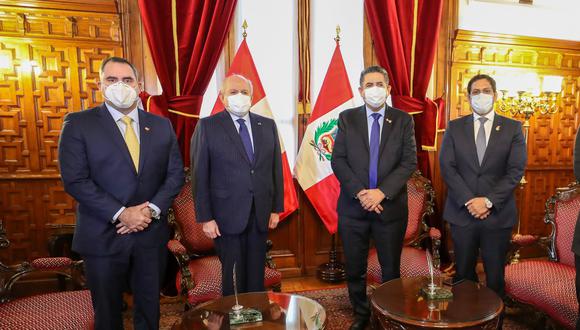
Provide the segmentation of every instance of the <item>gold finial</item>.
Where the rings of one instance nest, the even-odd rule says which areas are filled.
[[[246,30],[248,26],[247,22],[244,18],[244,21],[242,25],[243,31],[242,35],[244,39],[247,37],[247,32]]]
[[[340,34],[341,30],[339,25],[337,25],[336,28],[336,37],[334,39],[338,44],[340,41]]]

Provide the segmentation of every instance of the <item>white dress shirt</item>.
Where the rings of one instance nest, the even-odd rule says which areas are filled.
[[[382,134],[382,130],[385,119],[385,117],[386,107],[384,106],[376,112],[371,110],[368,106],[365,105],[367,119],[368,127],[368,136],[369,146],[370,144],[372,126],[374,122],[374,119],[372,115],[374,113],[378,113],[382,114],[378,121],[379,123],[379,142],[380,144]]]
[[[121,119],[126,115],[119,111],[115,109],[106,103],[105,104],[107,109],[113,118],[119,129],[123,138],[125,137],[126,125]],[[139,112],[141,109],[136,108],[127,114],[132,120],[132,127],[137,137],[139,144],[140,142]],[[125,206],[122,206],[112,218],[112,223],[116,222],[119,216],[126,208]],[[159,207],[152,203],[149,203],[149,207],[153,209],[158,215],[162,213]]]
[[[249,112],[244,116],[243,117],[239,117],[235,115],[228,111],[228,113],[231,117],[238,132],[239,134],[240,128],[240,124],[236,121],[239,119],[244,119],[246,127],[247,127],[251,142],[252,146],[252,150],[255,151],[253,140],[252,129],[250,119]],[[228,110],[223,110],[226,111]]]
[[[491,132],[492,129],[495,112],[492,110],[487,114],[483,116],[478,115],[474,111],[473,115],[474,121],[474,141],[478,140],[477,139],[477,135],[481,124],[479,120],[479,118],[484,117],[488,119],[485,123],[484,126],[485,133],[486,139],[486,146],[488,145]]]

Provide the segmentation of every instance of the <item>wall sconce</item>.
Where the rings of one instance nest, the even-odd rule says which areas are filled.
[[[499,87],[502,94],[499,104],[499,111],[506,113],[510,113],[512,116],[523,115],[525,119],[524,125],[529,126],[529,120],[535,113],[546,114],[555,114],[558,110],[558,96],[562,88],[562,82],[563,78],[559,76],[543,76],[541,87],[537,75],[530,74],[526,74],[519,77],[517,83]],[[519,89],[510,88],[512,86]]]

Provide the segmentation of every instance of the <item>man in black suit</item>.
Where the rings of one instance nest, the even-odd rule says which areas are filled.
[[[134,329],[158,329],[160,316],[159,293],[163,273],[165,269],[169,231],[166,217],[168,209],[184,183],[183,164],[175,135],[169,120],[138,109],[138,94],[140,85],[135,67],[124,58],[112,57],[103,61],[100,70],[99,87],[105,98],[104,103],[92,109],[70,113],[65,117],[59,143],[59,165],[64,188],[78,203],[78,209],[72,249],[83,257],[88,286],[91,292],[93,307],[95,315],[95,329],[123,329],[122,308],[125,285],[129,282],[134,298]]]
[[[443,217],[450,224],[455,256],[456,270],[454,281],[466,279],[478,282],[478,277],[475,269],[480,249],[486,275],[486,284],[500,296],[504,297],[504,266],[513,227],[518,218],[515,198],[513,193],[524,173],[527,157],[521,122],[495,114],[493,105],[497,97],[495,80],[490,76],[481,74],[473,77],[468,83],[467,94],[473,114],[450,121],[443,139],[440,155],[440,164],[442,176],[448,187],[447,197]]]
[[[371,66],[361,72],[359,92],[365,101],[365,105],[343,111],[339,116],[338,130],[332,157],[332,168],[341,186],[340,194],[337,206],[338,220],[338,230],[343,243],[349,295],[356,317],[350,329],[363,329],[367,326],[370,313],[368,300],[366,294],[366,280],[367,260],[370,237],[374,239],[382,272],[383,282],[400,277],[400,258],[408,215],[406,182],[417,166],[413,119],[410,115],[398,109],[386,105],[386,99],[390,91],[389,78],[385,69],[377,66]]]
[[[574,234],[572,246],[572,250],[575,254],[576,284],[576,289],[577,301],[580,301],[580,224],[580,214],[579,212]],[[580,126],[577,131],[575,143],[574,154],[574,174],[576,181],[580,182]],[[576,324],[576,329],[580,329],[580,317]],[[579,314],[580,312],[580,306],[579,308]]]
[[[279,220],[278,213],[283,211],[283,187],[280,145],[275,122],[271,119],[249,112],[253,90],[251,81],[241,75],[233,75],[226,78],[219,96],[227,111],[223,111],[211,116],[200,120],[193,135],[191,144],[192,186],[197,221],[203,223],[203,231],[208,237],[213,239],[222,265],[222,287],[223,295],[232,295],[234,291],[232,275],[235,263],[236,269],[238,293],[264,291],[264,272],[268,229],[276,228]]]

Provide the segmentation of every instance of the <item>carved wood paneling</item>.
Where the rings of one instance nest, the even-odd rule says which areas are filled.
[[[113,1],[93,0],[83,3],[66,0],[52,1],[55,10],[27,7],[28,1],[21,1],[22,8],[12,1],[4,2],[0,7],[0,208],[2,212],[0,216],[7,228],[11,246],[0,255],[3,261],[14,263],[47,255],[47,223],[70,224],[75,222],[75,205],[73,199],[65,193],[59,178],[57,156],[58,140],[64,116],[69,112],[87,109],[102,102],[97,84],[99,67],[102,60],[113,55],[122,56],[123,52],[119,27],[120,17],[110,8],[115,8]]]
[[[525,177],[528,182],[523,188],[516,191],[520,213],[520,233],[548,234],[549,230],[543,222],[545,200],[555,192],[555,188],[564,186],[573,181],[572,165],[574,140],[580,121],[580,43],[540,38],[510,36],[487,33],[479,33],[459,30],[453,42],[449,105],[449,116],[451,120],[471,113],[466,94],[466,87],[470,78],[479,73],[485,73],[495,76],[507,72],[534,72],[540,75],[557,75],[563,77],[563,87],[560,97],[558,113],[551,115],[536,114],[531,118],[528,142],[528,160]],[[518,115],[517,120],[523,120]]]

